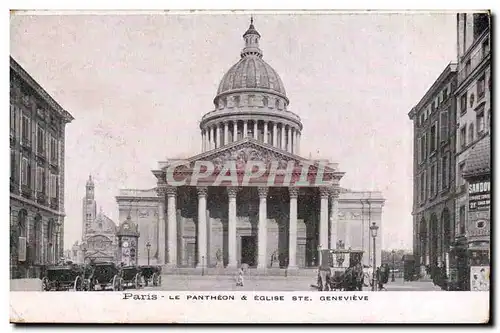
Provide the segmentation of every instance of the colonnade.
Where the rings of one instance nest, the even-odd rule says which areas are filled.
[[[300,148],[300,140],[301,134],[300,130],[296,127],[283,123],[269,121],[255,120],[232,120],[210,125],[203,129],[201,133],[202,137],[202,150],[203,152],[215,149],[247,137],[253,138],[262,142],[284,150],[290,153],[299,154]]]
[[[176,201],[177,187],[158,187],[158,195],[164,200],[160,200],[159,215],[159,260],[160,264],[166,263],[170,266],[177,267],[177,229]],[[334,244],[338,214],[338,192],[334,191],[328,187],[320,187],[320,204],[319,245],[323,248],[328,248],[329,240]],[[267,199],[269,191],[269,187],[257,187],[259,199],[257,245],[257,268],[263,269],[267,267]],[[208,187],[197,187],[198,211],[197,245],[198,249],[198,267],[205,264],[208,250],[207,229],[207,213],[206,215]],[[228,268],[236,268],[238,260],[237,255],[237,218],[236,199],[239,188],[233,187],[226,187],[228,198]],[[289,207],[289,248],[288,269],[297,268],[297,224],[299,189],[295,187],[288,188],[290,202]],[[165,222],[167,223],[168,235],[167,242],[165,238]],[[167,206],[167,222],[165,218],[165,194]],[[166,253],[166,244],[168,244],[168,258],[164,257]],[[332,203],[330,213],[328,202],[329,198]],[[332,225],[329,232],[329,220]]]

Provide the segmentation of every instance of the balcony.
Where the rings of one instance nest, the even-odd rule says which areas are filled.
[[[23,147],[30,149],[32,145],[31,140],[30,140],[26,138],[22,138],[22,139],[21,143]]]
[[[31,199],[32,195],[31,188],[29,185],[22,185],[21,188],[21,192],[22,196],[28,199]]]
[[[19,183],[12,178],[10,180],[10,193],[17,194],[19,194]]]
[[[37,203],[42,204],[46,204],[47,199],[45,193],[41,191],[37,191],[36,198]]]
[[[56,198],[51,198],[50,201],[50,208],[54,210],[58,210],[59,206],[58,203],[58,199]]]

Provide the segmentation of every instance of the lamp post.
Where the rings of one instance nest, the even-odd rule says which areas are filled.
[[[151,245],[149,241],[146,244],[147,252],[148,258],[147,256],[148,261],[147,261],[148,263],[148,267],[150,264],[150,251]]]
[[[375,278],[376,270],[376,242],[375,242],[377,235],[379,227],[377,226],[375,222],[374,221],[370,227],[371,235],[373,239],[373,266],[372,285],[372,291],[376,291],[376,276]]]
[[[83,253],[83,262],[85,265],[86,261],[86,258],[87,248],[85,244],[84,243],[82,251]]]
[[[395,257],[396,251],[394,250],[392,250],[392,257],[393,261],[392,268],[392,277],[391,282],[395,282],[395,272],[394,274],[395,266]]]

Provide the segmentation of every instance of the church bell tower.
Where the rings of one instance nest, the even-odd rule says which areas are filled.
[[[82,220],[82,241],[85,241],[87,237],[87,231],[91,225],[92,221],[94,221],[96,217],[96,203],[94,195],[95,186],[91,175],[89,175],[89,179],[87,180],[86,187],[86,193],[83,199]]]

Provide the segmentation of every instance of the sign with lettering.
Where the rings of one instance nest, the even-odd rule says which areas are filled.
[[[471,211],[479,209],[490,209],[490,181],[485,181],[483,182],[478,182],[469,184],[469,210]]]

